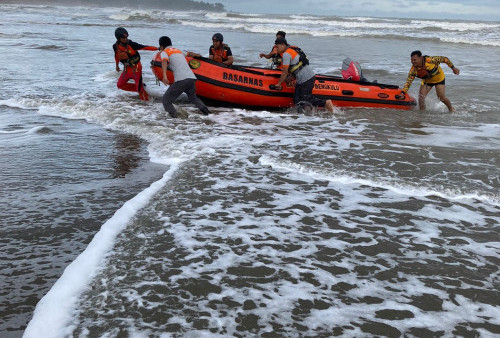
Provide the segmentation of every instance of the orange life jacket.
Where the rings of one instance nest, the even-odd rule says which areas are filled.
[[[214,46],[212,45],[210,49],[212,53],[213,57],[213,60],[217,62],[223,62],[228,60],[227,50],[228,46],[227,44],[222,44],[222,46],[221,50],[216,50]]]
[[[134,66],[138,64],[140,60],[140,54],[135,50],[128,44],[127,45],[123,45],[119,42],[117,45],[117,58],[123,65],[128,66]]]
[[[415,67],[416,73],[417,73],[417,77],[425,80],[433,77],[439,73],[439,65],[437,64],[432,63],[428,62],[427,61],[428,56],[424,56],[423,59],[423,66],[419,67]]]

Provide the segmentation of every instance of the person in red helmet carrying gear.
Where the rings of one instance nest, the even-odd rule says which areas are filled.
[[[117,82],[117,87],[122,90],[138,92],[141,100],[147,101],[149,97],[144,87],[142,76],[142,67],[138,50],[146,50],[155,51],[159,48],[152,46],[147,46],[140,44],[128,39],[128,33],[126,29],[122,27],[120,27],[115,30],[115,36],[117,40],[115,44],[113,44],[113,49],[115,54],[116,70],[118,73],[120,70],[119,63],[121,62],[124,66],[123,71]],[[128,83],[129,79],[133,79],[135,83]]]
[[[223,35],[220,33],[215,33],[212,38],[213,43],[209,50],[209,59],[228,65],[233,65],[233,58],[231,50],[228,45],[223,43]]]

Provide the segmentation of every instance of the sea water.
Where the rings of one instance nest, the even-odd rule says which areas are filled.
[[[495,71],[500,50],[500,22],[353,17],[291,16],[47,6],[0,5],[0,45],[2,49],[0,107],[1,188],[0,337],[124,336],[351,336],[443,336],[490,337],[500,334],[500,234],[499,160],[500,156],[500,81]],[[427,110],[337,109],[332,115],[319,110],[304,114],[210,107],[215,113],[205,118],[182,96],[177,105],[191,114],[187,120],[166,119],[160,99],[167,87],[157,86],[148,65],[154,52],[141,51],[150,103],[140,101],[137,94],[118,90],[113,54],[114,31],[117,26],[126,26],[133,41],[156,46],[159,36],[170,35],[175,47],[207,56],[212,34],[221,31],[238,64],[267,67],[269,63],[257,55],[271,50],[276,30],[286,30],[288,42],[301,47],[307,54],[316,73],[339,75],[344,57],[359,61],[368,80],[403,86],[410,65],[409,54],[419,48],[424,54],[448,56],[462,72],[455,77],[445,64],[446,92],[457,111],[450,114],[432,90],[427,99]],[[417,97],[419,84],[416,80],[409,93]]]

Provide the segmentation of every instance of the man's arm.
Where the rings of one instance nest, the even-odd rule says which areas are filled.
[[[454,66],[450,59],[444,56],[431,56],[430,59],[431,63],[439,64],[441,63],[445,63],[447,64],[449,68],[451,68],[454,74],[458,75],[460,72],[460,70]]]
[[[228,60],[224,61],[223,63],[227,65],[231,65],[233,64],[233,60],[234,60],[232,55],[230,55],[229,57],[228,55]]]
[[[285,82],[289,74],[289,68],[291,61],[291,55],[287,53],[283,53],[282,70],[278,83],[276,85],[277,88],[275,89],[281,90],[282,88],[282,83]]]
[[[277,54],[277,50],[274,46],[271,51],[271,52],[267,53],[269,54],[261,53],[259,54],[260,58],[265,57],[263,58],[269,59],[273,56],[271,55]]]
[[[232,65],[233,63],[233,59],[234,61],[232,54],[232,52],[229,46],[226,45],[225,47],[228,59],[229,60],[224,61],[223,63],[227,65]]]
[[[113,46],[115,62],[116,66],[116,71],[119,72],[120,72],[119,61],[117,54],[117,48],[115,43]]]
[[[409,72],[408,75],[405,85],[403,87],[402,91],[405,95],[407,93],[414,80],[416,76],[416,73],[413,67],[412,67]]]
[[[162,81],[165,85],[169,85],[170,83],[168,79],[167,75],[168,59],[164,58],[162,60],[162,72],[163,76]]]
[[[159,49],[158,47],[150,46],[145,46],[145,47],[141,49],[145,50],[154,51],[158,51]]]
[[[281,90],[282,88],[282,83],[285,82],[288,76],[288,66],[287,66],[285,67],[284,67],[281,74],[277,84],[276,83],[275,87],[277,90]]]
[[[188,51],[187,53],[186,51],[186,56],[189,57],[202,57],[201,54],[200,54],[193,52]]]
[[[129,44],[133,49],[138,50],[145,50],[154,51],[158,50],[158,47],[143,45],[133,41],[129,41]]]

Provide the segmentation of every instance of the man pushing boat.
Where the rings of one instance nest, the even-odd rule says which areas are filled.
[[[275,46],[278,53],[282,54],[282,72],[277,84],[271,88],[278,90],[282,90],[282,83],[286,81],[289,76],[295,77],[296,82],[293,100],[294,104],[299,107],[302,107],[310,105],[324,107],[329,111],[333,113],[334,106],[331,100],[322,100],[312,95],[315,79],[315,75],[304,52],[299,48],[295,46],[289,46],[286,39],[282,37],[278,37],[275,41]]]
[[[159,40],[159,44],[161,52],[162,75],[162,82],[166,85],[170,85],[169,87],[163,96],[162,101],[164,108],[169,114],[173,118],[177,117],[178,115],[173,103],[182,93],[186,93],[190,101],[205,115],[211,114],[209,110],[201,100],[197,97],[195,84],[197,79],[187,62],[184,53],[178,49],[172,47],[171,39],[167,36],[162,36]],[[167,67],[173,71],[174,81],[171,83],[167,77]],[[186,56],[192,56],[190,51]]]
[[[420,50],[411,52],[411,60],[412,66],[410,70],[405,84],[402,91],[403,95],[407,93],[415,77],[422,78],[418,100],[420,110],[426,110],[425,99],[427,95],[434,86],[436,89],[436,93],[440,101],[446,105],[450,112],[454,111],[450,100],[445,95],[445,74],[440,65],[440,63],[446,63],[452,70],[454,74],[459,75],[460,70],[454,66],[452,62],[445,56],[423,56]]]

